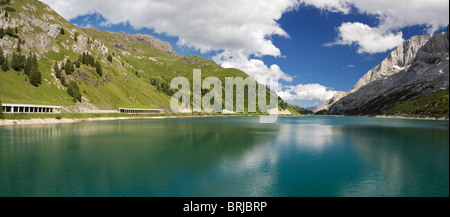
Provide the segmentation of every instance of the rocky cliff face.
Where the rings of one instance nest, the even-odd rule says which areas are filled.
[[[349,94],[332,105],[329,110],[329,114],[344,114],[349,115],[372,114],[378,114],[385,109],[389,108],[397,104],[417,98],[440,90],[449,88],[449,47],[448,32],[432,35],[420,36],[416,36],[410,39],[390,54],[381,64],[370,71],[356,84]]]
[[[172,46],[170,43],[162,41],[154,37],[155,36],[140,34],[132,35],[128,34],[128,37],[132,38],[135,40],[143,42],[148,45],[157,49],[164,52],[181,57],[181,55],[180,55],[174,51],[173,50]]]
[[[62,52],[62,50],[69,50],[80,54],[85,52],[92,53],[93,50],[97,51],[104,55],[108,55],[110,51],[103,41],[92,36],[67,21],[54,11],[49,6],[38,1],[34,2],[30,2],[23,0],[13,0],[11,7],[16,7],[17,12],[11,12],[7,15],[8,12],[0,7],[0,28],[7,29],[20,29],[18,35],[23,39],[24,43],[21,48],[27,55],[30,51],[36,54],[39,59],[42,55],[51,51],[58,52]],[[136,35],[126,34],[127,38],[135,42],[139,41],[150,47],[177,57],[182,58],[179,54],[174,51],[169,43],[160,40],[150,35],[138,34]],[[3,48],[6,55],[11,55],[13,51],[17,48],[17,39],[10,37],[4,37],[0,39],[0,46]],[[62,37],[61,29],[64,29],[64,34],[71,37]],[[73,40],[76,34],[78,40]]]
[[[358,82],[349,93],[354,93],[363,87],[371,83],[395,74],[410,67],[419,49],[425,45],[430,39],[433,35],[426,35],[424,36],[415,36],[410,39],[400,46],[395,50],[379,65],[370,71],[364,76]]]
[[[327,102],[327,105],[329,105],[325,108],[323,108],[320,110],[324,109],[328,109],[328,107],[334,104],[340,100],[348,95],[350,93],[344,92],[339,92],[335,94],[332,99]]]
[[[341,92],[337,92],[333,97],[333,98],[325,102],[323,105],[311,107],[307,109],[314,112],[324,111],[322,110],[327,110],[333,105],[340,100],[349,94],[350,93],[346,92],[340,91]]]

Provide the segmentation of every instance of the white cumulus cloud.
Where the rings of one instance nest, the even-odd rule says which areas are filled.
[[[300,2],[304,5],[308,5],[316,7],[320,9],[332,12],[341,12],[346,14],[350,12],[351,8],[349,2],[345,0],[300,0]]]
[[[220,64],[225,68],[237,68],[242,70],[252,77],[256,79],[260,83],[267,84],[269,78],[277,78],[289,82],[293,82],[293,77],[283,72],[279,66],[275,64],[268,66],[261,60],[253,58],[249,58],[245,55],[239,52],[235,53],[232,51],[227,50],[212,58],[214,61]]]
[[[300,100],[298,101],[307,100],[318,100],[323,101],[323,102],[331,99],[337,92],[337,91],[332,90],[332,89],[319,84],[302,84],[295,86],[291,86],[285,87],[285,90],[278,92],[279,96],[285,100],[288,101]]]
[[[344,22],[338,29],[338,36],[336,41],[325,45],[356,45],[358,48],[358,53],[374,53],[385,52],[402,44],[404,40],[402,33],[398,31],[405,27],[420,25],[424,25],[427,32],[432,33],[441,28],[449,25],[449,0],[443,0],[369,0],[300,0],[306,5],[313,6],[325,11],[338,12],[345,14],[354,13],[371,15],[376,17],[380,21],[377,26],[370,27],[369,25],[358,22]]]
[[[276,77],[291,83],[294,79],[275,64],[268,67],[260,58],[266,56],[281,57],[283,52],[272,42],[272,36],[277,36],[289,38],[289,35],[278,23],[284,13],[306,6],[312,6],[331,13],[354,14],[364,14],[376,17],[379,22],[374,26],[355,21],[342,23],[337,29],[336,41],[328,43],[329,46],[346,45],[353,45],[358,47],[358,53],[373,53],[384,52],[396,47],[404,41],[401,29],[408,26],[423,25],[425,30],[430,33],[449,24],[449,0],[443,0],[275,0],[144,0],[127,1],[117,0],[42,0],[67,19],[72,19],[82,15],[99,13],[107,20],[102,24],[129,24],[135,28],[148,28],[160,33],[178,38],[178,45],[198,50],[203,53],[213,51],[217,54],[212,58],[223,67],[240,69],[254,77]],[[336,92],[319,84],[308,84],[289,87],[280,93],[285,100],[295,99],[299,100],[318,99],[326,101]]]
[[[357,53],[370,53],[370,54],[383,52],[397,47],[405,41],[403,38],[403,32],[394,33],[381,31],[380,29],[376,28],[372,28],[365,24],[356,22],[357,23],[343,23],[339,28],[339,37],[337,41],[330,43],[326,44],[327,46],[338,45],[357,45],[358,49]]]
[[[449,0],[443,0],[301,0],[208,0],[204,1],[190,0],[139,0],[133,1],[111,0],[43,0],[68,20],[78,16],[97,12],[106,18],[105,24],[112,24],[127,23],[136,28],[148,27],[158,33],[162,33],[179,38],[178,45],[200,50],[202,52],[227,50],[238,57],[232,59],[240,60],[243,55],[251,62],[249,56],[263,57],[267,55],[277,57],[281,56],[281,51],[273,43],[270,37],[276,35],[289,38],[288,33],[283,30],[277,22],[285,12],[297,9],[299,5],[309,5],[325,11],[347,14],[352,13],[365,14],[375,16],[379,21],[379,25],[370,27],[358,22],[344,23],[339,27],[337,40],[327,45],[357,45],[359,53],[371,53],[384,52],[402,43],[400,29],[407,26],[424,25],[430,33],[448,24],[449,16]],[[375,43],[367,43],[373,38]],[[224,56],[219,53],[218,59]],[[348,33],[354,30],[352,34]],[[222,62],[227,65],[226,61]]]
[[[204,1],[192,0],[139,0],[133,1],[111,0],[43,0],[68,20],[84,14],[100,13],[106,20],[105,25],[114,24],[128,23],[135,28],[150,28],[156,32],[178,37],[178,45],[198,50],[203,53],[215,51],[219,53],[214,59],[224,67],[234,67],[242,70],[251,75],[260,75],[265,73],[269,76],[274,75],[281,75],[280,79],[288,81],[292,79],[282,71],[277,65],[267,66],[261,60],[256,58],[267,56],[281,57],[281,50],[272,43],[271,36],[290,37],[277,22],[285,12],[295,9],[299,4],[298,0],[208,0]]]

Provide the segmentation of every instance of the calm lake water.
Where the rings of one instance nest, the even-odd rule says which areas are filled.
[[[396,197],[449,196],[449,121],[400,120],[365,118],[318,117],[296,118],[280,118],[276,124],[259,124],[259,117],[228,117],[224,118],[201,118],[111,121],[55,125],[0,127],[0,197],[40,196],[115,197],[262,197]]]

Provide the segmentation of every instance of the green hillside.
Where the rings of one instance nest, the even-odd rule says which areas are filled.
[[[442,90],[432,94],[410,101],[397,105],[387,110],[383,111],[383,114],[388,115],[399,115],[413,117],[426,117],[445,118],[449,118],[449,89],[445,89],[447,90]]]
[[[297,113],[303,115],[312,115],[314,112],[308,110],[297,105],[289,105],[288,108],[289,111],[292,111],[290,112],[294,114]]]
[[[38,87],[31,85],[23,71],[18,71],[11,69],[5,72],[0,72],[0,96],[4,102],[15,103],[61,105],[69,106],[74,104],[72,97],[67,94],[67,90],[55,76],[54,66],[55,62],[60,65],[70,59],[73,64],[78,60],[81,54],[80,50],[91,54],[102,65],[103,71],[102,78],[97,74],[94,67],[83,64],[70,75],[62,69],[66,82],[74,81],[79,85],[80,91],[86,102],[94,105],[101,109],[115,109],[122,106],[144,108],[168,107],[169,96],[156,90],[147,80],[137,76],[134,69],[122,66],[121,62],[116,60],[111,62],[107,60],[108,54],[103,54],[100,49],[103,43],[65,20],[43,3],[32,0],[14,0],[11,5],[3,5],[0,18],[6,25],[10,24],[12,29],[18,29],[18,39],[5,35],[3,39],[13,46],[2,46],[9,59],[12,53],[20,53],[26,56],[32,53],[39,57],[39,70],[42,76],[42,84]],[[45,32],[49,29],[41,29],[51,25],[57,25],[64,29],[64,35],[61,30],[55,39]],[[164,58],[166,60],[173,60],[177,58],[153,50],[151,55]],[[7,17],[5,7],[14,8],[16,12],[9,12]],[[16,51],[20,40],[23,41],[20,52]],[[75,45],[83,48],[78,50],[74,49]]]

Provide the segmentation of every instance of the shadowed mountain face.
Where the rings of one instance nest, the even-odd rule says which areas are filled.
[[[381,64],[370,71],[363,77],[347,95],[330,106],[328,113],[342,115],[371,115],[380,114],[385,110],[402,103],[406,102],[449,88],[449,38],[448,33],[441,33],[433,35],[420,36],[416,36],[410,39],[390,54]]]

